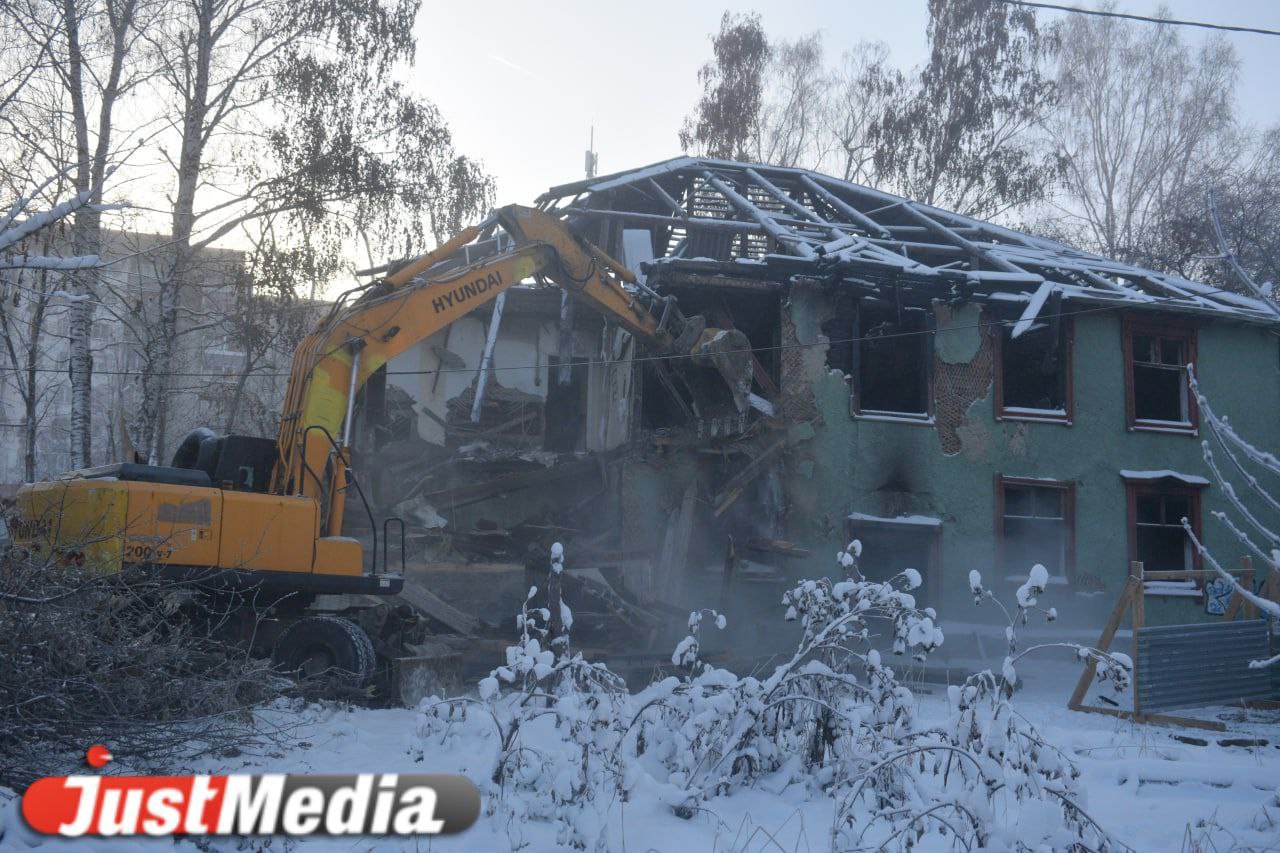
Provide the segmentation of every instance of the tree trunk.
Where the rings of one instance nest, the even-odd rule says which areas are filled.
[[[117,6],[108,5],[107,16],[112,34],[110,66],[100,89],[95,145],[90,149],[88,106],[84,85],[85,58],[81,48],[79,27],[81,11],[74,0],[63,0],[62,9],[69,59],[66,82],[72,109],[76,149],[75,188],[78,193],[89,192],[91,204],[77,211],[72,226],[73,255],[98,255],[102,252],[101,213],[93,206],[102,203],[111,152],[114,106],[119,98],[130,33],[133,28],[137,0],[124,0]],[[70,424],[71,468],[83,468],[92,464],[92,380],[93,364],[91,346],[94,301],[87,299],[77,299],[71,306],[69,321],[69,377],[71,388]],[[86,297],[95,294],[97,275],[94,270],[82,270],[71,276],[70,291],[77,296]]]
[[[41,289],[41,293],[34,305],[30,321],[26,358],[26,388],[24,396],[24,478],[26,482],[34,482],[36,474],[36,446],[39,430],[39,395],[37,385],[39,362],[41,335],[47,302],[47,281]]]
[[[90,463],[92,359],[89,347],[92,324],[92,302],[84,298],[71,305],[69,324],[70,351],[69,374],[71,389],[70,435],[71,468],[87,467]],[[83,78],[84,60],[79,37],[79,11],[74,0],[63,0],[62,14],[68,53],[67,86],[71,104],[75,135],[76,163],[73,182],[76,193],[90,192],[93,174],[90,150],[87,110]],[[96,211],[84,207],[76,213],[72,228],[72,254],[81,255],[95,254],[100,245],[100,217]],[[71,277],[70,290],[77,296],[87,296],[92,290],[91,271],[79,271]],[[28,479],[32,476],[30,468],[33,463],[28,442]]]
[[[192,265],[191,237],[194,229],[194,204],[201,171],[208,105],[210,72],[213,44],[212,25],[215,3],[211,0],[196,0],[197,25],[193,73],[189,90],[185,93],[181,148],[178,160],[178,180],[173,211],[171,249],[174,256],[165,281],[161,283],[161,300],[158,336],[150,382],[144,380],[144,429],[151,458],[158,461],[164,456],[169,389],[183,293]]]

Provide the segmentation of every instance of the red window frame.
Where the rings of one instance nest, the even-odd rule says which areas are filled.
[[[1159,480],[1138,480],[1126,478],[1128,559],[1130,563],[1138,561],[1137,539],[1136,501],[1139,496],[1171,496],[1186,497],[1188,502],[1191,526],[1197,539],[1203,542],[1201,523],[1202,505],[1202,492],[1207,486],[1190,484],[1171,478]],[[1198,570],[1202,568],[1202,558],[1198,550],[1192,544],[1191,549],[1192,558],[1191,569]],[[1202,580],[1196,580],[1196,586],[1202,586]],[[1124,570],[1127,576],[1129,566],[1125,565]]]
[[[1002,579],[1006,572],[1005,535],[1005,486],[1055,489],[1063,492],[1063,522],[1066,527],[1066,536],[1064,560],[1064,575],[1069,586],[1074,587],[1076,582],[1076,481],[1007,477],[1001,474],[995,474],[995,508],[996,562]]]
[[[1072,317],[1062,317],[1060,321],[1062,325],[1063,347],[1062,362],[1064,373],[1064,403],[1065,415],[1056,415],[1046,410],[1044,414],[1036,414],[1030,411],[1008,412],[1004,403],[1003,352],[1006,325],[1002,322],[994,322],[990,328],[993,339],[994,404],[996,420],[1043,422],[1071,425],[1074,417],[1073,349],[1074,343],[1074,325]]]
[[[1186,362],[1193,365],[1197,358],[1197,328],[1194,324],[1163,321],[1154,321],[1126,316],[1122,323],[1122,342],[1124,357],[1126,420],[1127,429],[1131,431],[1142,431],[1178,433],[1194,436],[1198,434],[1199,420],[1198,406],[1189,386],[1189,379],[1184,365],[1183,372],[1183,390],[1186,395],[1188,420],[1184,422],[1155,421],[1138,419],[1135,412],[1133,337],[1139,335],[1176,339],[1184,341]]]

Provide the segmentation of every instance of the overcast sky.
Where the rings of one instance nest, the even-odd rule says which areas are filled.
[[[479,158],[498,183],[498,203],[529,202],[549,186],[583,178],[584,155],[592,125],[602,174],[680,155],[676,132],[698,97],[696,71],[710,56],[710,40],[724,10],[758,11],[771,38],[791,38],[821,29],[830,59],[862,40],[884,40],[900,68],[916,65],[925,59],[926,0],[764,0],[752,3],[715,3],[685,0],[645,0],[614,3],[603,0],[492,0],[469,2],[427,0],[417,21],[418,61],[412,73],[414,85],[442,109],[460,151]],[[1280,103],[1274,90],[1280,78],[1280,37],[1246,34],[1226,34],[1243,61],[1239,97],[1244,118],[1260,125],[1280,122]],[[1174,18],[1280,29],[1280,0],[1164,0]],[[1119,0],[1119,10],[1152,15],[1161,4],[1145,0]],[[1185,39],[1202,40],[1205,30],[1182,28]],[[1067,13],[1041,11],[1042,21]]]

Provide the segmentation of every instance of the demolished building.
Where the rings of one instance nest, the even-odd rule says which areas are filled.
[[[796,578],[834,574],[834,556],[853,537],[863,541],[862,573],[880,579],[909,566],[922,572],[924,604],[967,600],[969,570],[1016,587],[1034,562],[1047,567],[1066,621],[1100,626],[1135,559],[1155,568],[1189,569],[1199,562],[1179,526],[1185,515],[1196,529],[1224,501],[1208,483],[1186,365],[1194,361],[1203,390],[1246,436],[1276,447],[1280,365],[1275,314],[1252,299],[808,171],[688,157],[552,188],[536,204],[635,272],[641,283],[718,327],[743,331],[752,347],[752,406],[746,413],[712,404],[710,393],[569,296],[532,282],[447,327],[388,365],[361,395],[358,451],[376,504],[407,519],[410,572],[420,572],[447,627],[461,631],[517,611],[553,540],[565,543],[569,567],[589,579],[574,631],[621,618],[653,636],[662,617],[698,607],[727,607],[749,631],[762,615],[773,621],[780,593]],[[1181,620],[1203,607],[1203,590],[1190,583],[1149,590],[1148,621]],[[1227,532],[1204,525],[1209,549],[1240,550]]]

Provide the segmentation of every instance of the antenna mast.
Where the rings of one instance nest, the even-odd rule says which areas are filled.
[[[586,178],[590,179],[596,177],[598,166],[598,155],[594,150],[594,126],[592,126],[590,133],[589,146],[585,154],[585,170]]]

